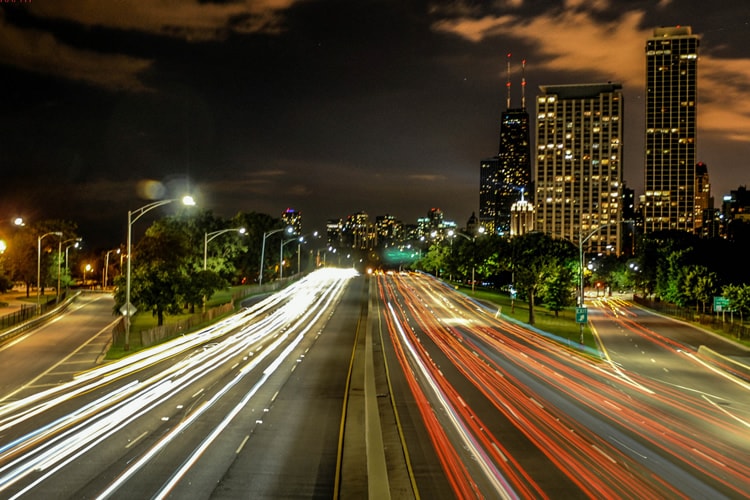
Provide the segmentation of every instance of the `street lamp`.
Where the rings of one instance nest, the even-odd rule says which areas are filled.
[[[240,234],[245,234],[246,230],[243,226],[239,228],[233,228],[204,233],[204,256],[203,271],[207,270],[207,253],[208,243],[220,235],[224,233],[231,232],[237,232]]]
[[[55,235],[62,238],[63,233],[59,231],[46,233],[38,237],[38,255],[37,278],[37,312],[39,313],[41,308],[40,305],[40,296],[41,274],[41,242],[46,236]]]
[[[17,217],[13,219],[12,218],[11,223],[12,225],[20,227],[26,225],[21,217]],[[5,252],[7,249],[7,244],[5,240],[0,239],[0,254]]]
[[[69,248],[74,247],[72,248],[77,248],[79,247],[79,243],[77,240],[74,244],[68,245],[65,248],[65,266],[66,272],[69,268],[68,263],[68,252]]]
[[[132,242],[132,224],[149,211],[158,207],[177,201],[177,199],[168,199],[150,203],[134,211],[128,211],[127,253],[126,293],[126,297],[124,306],[125,326],[125,335],[124,350],[128,352],[129,346],[130,328],[131,324],[130,317],[135,312],[133,307],[130,302],[131,280],[131,266],[132,256],[131,252]],[[195,205],[195,202],[191,196],[187,195],[181,199],[183,205],[190,206]]]
[[[454,230],[449,230],[449,237],[460,236],[472,242],[472,250],[473,254],[472,259],[472,294],[475,290],[475,254],[476,252],[475,243],[477,236],[483,234],[485,230],[484,226],[480,226],[476,231],[480,234],[475,234],[472,238],[463,233],[452,231]]]
[[[83,272],[83,286],[85,290],[86,288],[86,272],[90,272],[92,270],[92,266],[90,264],[86,264],[84,267]]]
[[[300,243],[304,240],[304,236],[298,236],[300,237],[290,239],[286,241],[281,240],[280,247],[280,272],[279,279],[283,278],[283,249],[286,244],[296,241]],[[299,261],[298,263],[298,273],[299,271]],[[298,254],[299,252],[299,246],[298,248]]]
[[[74,240],[77,247],[78,242],[82,241],[82,238],[78,237],[79,238],[72,238],[64,241],[60,240],[58,246],[58,258],[57,281],[57,296],[56,300],[58,303],[60,299],[61,279],[61,271],[62,249],[62,245],[63,245]],[[66,247],[66,271],[67,269],[67,248],[70,247]]]
[[[294,228],[291,226],[286,226],[288,227],[272,230],[264,233],[262,243],[261,259],[260,263],[259,280],[259,285],[262,285],[264,263],[265,245],[267,237],[282,231],[286,231],[288,234],[292,234],[294,232]]]
[[[583,232],[579,230],[579,260],[580,272],[579,295],[579,302],[578,306],[581,308],[585,308],[584,279],[584,259],[583,244],[587,241],[599,231],[605,228],[622,223],[627,223],[634,222],[631,220],[627,220],[623,221],[617,221],[605,223],[598,226],[584,237]],[[584,341],[583,330],[583,322],[579,322],[580,328],[580,342],[582,345]]]
[[[105,257],[104,275],[103,279],[103,283],[102,290],[106,289],[107,284],[108,280],[108,262],[110,253],[116,252],[118,254],[122,253],[121,252],[121,248],[116,248],[118,249],[113,249],[106,252]]]

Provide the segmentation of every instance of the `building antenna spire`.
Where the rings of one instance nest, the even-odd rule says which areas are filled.
[[[506,86],[507,92],[506,105],[506,109],[510,109],[511,105],[511,66],[510,62],[512,53],[507,53],[507,75]]]
[[[525,94],[526,82],[525,73],[526,59],[522,59],[522,80],[521,84],[522,96],[522,108],[524,109],[526,108],[525,101]]]

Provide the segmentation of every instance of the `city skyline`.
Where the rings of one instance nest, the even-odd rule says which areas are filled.
[[[0,87],[5,98],[0,115],[2,139],[0,214],[36,220],[63,218],[77,223],[85,239],[105,238],[108,245],[124,240],[127,211],[149,202],[145,193],[191,189],[200,207],[226,217],[253,211],[279,216],[288,206],[300,211],[309,227],[323,228],[326,220],[364,211],[374,216],[392,214],[408,224],[435,206],[462,225],[479,206],[477,159],[494,154],[506,92],[506,53],[513,53],[512,102],[520,103],[519,62],[526,58],[527,101],[537,98],[539,86],[609,81],[622,82],[626,120],[624,181],[643,194],[645,42],[657,26],[689,25],[701,39],[698,93],[699,124],[696,160],[706,163],[715,200],[750,180],[745,158],[750,131],[750,104],[744,94],[750,75],[747,8],[738,0],[707,13],[699,2],[629,2],[627,7],[601,1],[592,6],[573,1],[544,4],[517,1],[495,6],[449,2],[179,2],[121,2],[92,9],[86,1],[72,0],[64,3],[32,2],[0,8]]]

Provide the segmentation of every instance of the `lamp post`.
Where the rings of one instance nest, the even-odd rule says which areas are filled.
[[[108,282],[108,265],[109,255],[114,252],[118,254],[120,254],[122,249],[118,248],[117,249],[113,249],[106,252],[105,257],[105,264],[103,274],[103,284],[102,289],[105,290]]]
[[[243,227],[238,228],[233,228],[204,233],[204,256],[203,271],[207,270],[207,255],[208,243],[220,235],[229,232],[237,232],[240,234],[244,234],[247,230]]]
[[[135,312],[130,302],[131,282],[131,268],[132,256],[131,252],[132,244],[132,224],[149,211],[158,207],[177,201],[177,199],[168,199],[150,203],[133,211],[128,211],[127,251],[126,293],[124,308],[125,324],[125,333],[124,350],[129,351],[129,342],[131,322],[130,317]],[[196,204],[191,196],[187,195],[182,198],[182,203],[187,206],[192,206]]]
[[[584,279],[584,259],[583,244],[598,232],[603,229],[613,225],[617,225],[621,223],[625,223],[634,222],[631,220],[621,221],[609,222],[598,226],[590,232],[584,237],[582,231],[579,231],[579,264],[580,268],[579,297],[579,302],[578,307],[582,309],[585,308]],[[580,344],[584,343],[583,327],[584,321],[579,321],[580,329]]]
[[[281,279],[283,276],[283,249],[285,245],[294,241],[298,241],[300,244],[304,239],[303,235],[299,237],[290,239],[286,241],[281,240],[280,247],[280,273],[279,278]],[[299,267],[299,261],[298,263],[298,269]],[[299,248],[298,251],[299,253]]]
[[[59,302],[60,298],[61,280],[61,271],[62,249],[62,245],[71,241],[75,241],[77,246],[78,241],[79,243],[83,239],[79,237],[77,238],[72,238],[64,241],[60,240],[58,246],[58,257],[57,280],[57,295],[56,302]],[[67,248],[70,247],[66,247],[66,271],[67,269]]]
[[[203,270],[206,271],[207,269],[207,255],[208,243],[220,235],[229,232],[237,232],[241,234],[245,234],[246,230],[243,226],[239,228],[233,228],[204,233],[204,255]],[[204,294],[202,302],[202,309],[205,314],[206,308],[207,298]]]
[[[62,238],[63,233],[59,231],[54,232],[49,232],[42,235],[38,237],[38,255],[37,278],[37,312],[39,313],[41,309],[40,302],[41,271],[41,242],[46,236],[55,235]]]
[[[84,267],[83,272],[83,282],[84,290],[86,287],[86,273],[91,271],[92,270],[92,266],[90,264],[86,264]]]
[[[65,266],[66,272],[69,268],[68,263],[68,252],[69,248],[73,247],[74,248],[78,248],[79,244],[79,242],[75,242],[74,244],[66,246],[65,249]]]
[[[264,232],[263,236],[260,266],[259,275],[259,285],[262,285],[263,276],[263,272],[265,253],[265,245],[267,237],[282,231],[285,231],[291,235],[294,231],[293,227],[287,225],[287,227]]]
[[[478,235],[476,233],[472,238],[463,233],[457,232],[450,230],[449,233],[449,237],[456,236],[460,236],[472,242],[472,279],[471,277],[472,285],[472,294],[475,290],[475,255],[476,251],[475,246],[476,239]],[[485,232],[485,228],[483,226],[479,226],[477,230],[478,234],[482,234]]]
[[[25,226],[25,223],[21,217],[16,217],[11,220],[11,224],[18,227]],[[0,254],[5,252],[7,249],[7,244],[5,240],[0,239]]]

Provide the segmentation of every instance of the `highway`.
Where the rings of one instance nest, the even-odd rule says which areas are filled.
[[[680,343],[629,323],[629,334],[638,340],[625,340],[604,360],[579,354],[500,317],[495,312],[425,275],[393,273],[378,276],[380,333],[393,390],[392,399],[404,431],[403,442],[419,492],[426,498],[745,498],[750,488],[750,428],[749,385],[701,362]],[[616,329],[626,327],[613,320],[612,307],[598,312]],[[620,304],[617,318],[631,318],[634,313]],[[613,332],[603,332],[602,337],[609,339]]]
[[[88,294],[84,293],[79,295],[65,310],[46,323],[15,338],[0,347],[0,364],[3,368],[3,375],[0,379],[0,404],[32,394],[49,387],[71,380],[75,373],[94,367],[97,357],[103,353],[110,338],[111,325],[118,319],[112,313],[114,301],[111,295],[98,293]]]
[[[699,338],[690,328],[616,300],[591,302],[589,318],[604,348],[602,357],[589,356],[531,331],[427,275],[407,273],[378,274],[368,280],[350,270],[322,269],[214,326],[94,368],[89,350],[101,350],[102,324],[110,319],[111,298],[89,297],[67,315],[0,352],[18,371],[6,384],[0,400],[0,498],[363,498],[376,479],[368,476],[382,453],[392,498],[742,498],[750,491],[750,386],[702,361],[694,352]],[[373,376],[384,449],[365,441],[367,385],[367,376]],[[357,360],[367,344],[374,355],[374,375]],[[18,357],[19,351],[30,357],[27,368]]]
[[[207,329],[78,374],[67,382],[37,391],[23,398],[5,400],[0,408],[0,496],[4,498],[207,498],[333,497],[345,386],[357,328],[364,287],[349,286],[356,275],[352,270],[325,269],[312,274],[267,299]],[[342,301],[347,303],[344,314],[332,315]]]

